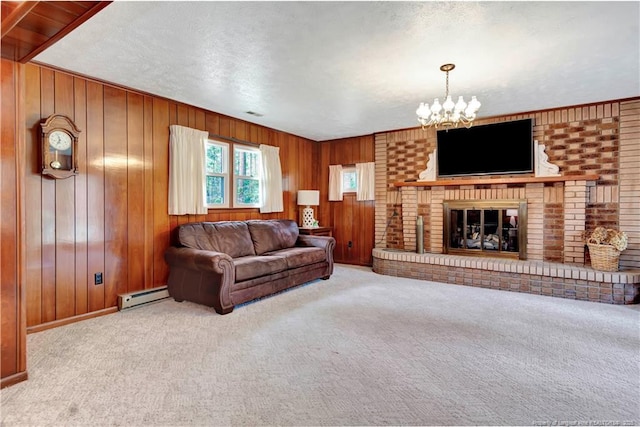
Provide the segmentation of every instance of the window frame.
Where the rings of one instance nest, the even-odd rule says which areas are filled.
[[[234,166],[232,169],[233,181],[233,201],[232,205],[237,208],[259,208],[261,204],[262,192],[262,174],[261,153],[259,149],[248,145],[238,144],[233,144],[233,157],[232,161]],[[256,154],[257,156],[257,174],[256,176],[236,174],[235,165],[236,151],[241,151]],[[258,201],[255,203],[243,203],[238,201],[238,181],[242,179],[245,180],[253,180],[258,182]]]
[[[229,151],[230,153],[230,145],[229,143],[213,139],[208,139],[205,146],[205,180],[208,180],[208,177],[212,176],[217,177],[222,177],[224,181],[224,193],[223,202],[219,204],[210,204],[206,195],[206,181],[205,184],[205,195],[206,205],[208,209],[213,209],[230,208],[230,186],[231,176],[229,168],[230,160]],[[222,163],[223,169],[222,173],[210,172],[206,166],[207,156],[207,151],[210,146],[217,146],[223,148]]]
[[[234,209],[257,208],[261,207],[262,189],[262,170],[261,153],[258,147],[252,145],[239,143],[222,141],[215,138],[209,138],[206,142],[205,148],[207,151],[210,146],[217,146],[223,148],[223,173],[210,172],[205,164],[205,181],[211,176],[221,176],[224,180],[224,203],[214,204],[209,203],[205,193],[205,198],[207,209]],[[235,174],[235,163],[236,153],[242,151],[258,154],[257,176],[243,175]],[[256,180],[258,183],[258,203],[242,203],[237,201],[238,191],[238,179]],[[205,154],[205,162],[208,160]],[[206,193],[206,181],[205,183],[205,191]]]
[[[357,188],[358,182],[357,171],[355,166],[343,166],[341,172],[341,188],[343,194],[348,193],[357,193]],[[353,188],[349,187],[350,188],[345,188],[345,174],[352,174],[353,172],[355,179],[355,184]]]

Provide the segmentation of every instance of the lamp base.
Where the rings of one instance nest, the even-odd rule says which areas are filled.
[[[309,206],[308,206],[303,209],[303,222],[302,226],[305,228],[312,228],[314,224],[314,209]]]

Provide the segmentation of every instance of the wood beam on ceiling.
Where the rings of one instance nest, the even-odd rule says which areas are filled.
[[[113,1],[81,2],[63,2],[27,1],[19,4],[12,9],[4,3],[3,7],[2,28],[3,57],[22,63],[26,63],[77,28],[111,3]],[[13,46],[13,53],[6,54],[4,49],[6,46],[10,53]],[[56,9],[60,13],[53,13]],[[33,22],[38,23],[35,28]]]
[[[7,34],[10,31],[31,12],[31,10],[40,2],[36,1],[27,1],[20,4],[8,15],[2,18],[2,23],[1,38],[4,38]]]
[[[18,62],[22,63],[26,63],[61,39],[75,29],[92,17],[107,6],[113,2],[111,1],[100,1],[87,10],[81,15],[76,18],[76,19],[66,26],[47,41],[39,46],[31,52],[20,59]]]

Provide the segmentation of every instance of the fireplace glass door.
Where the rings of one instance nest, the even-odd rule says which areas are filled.
[[[478,206],[480,203],[472,203],[468,206],[460,205],[460,201],[454,204],[445,204],[445,238],[448,253],[474,253],[479,254],[505,256],[523,259],[521,252],[520,238],[522,234],[519,229],[523,218],[521,211],[527,207],[521,208],[518,203],[502,206],[491,206],[483,201],[482,205],[486,204],[486,207]]]

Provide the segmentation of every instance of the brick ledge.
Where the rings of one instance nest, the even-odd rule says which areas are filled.
[[[413,252],[382,248],[374,248],[372,254],[374,259],[392,260],[412,263],[438,265],[492,271],[533,275],[555,278],[586,280],[605,283],[640,284],[640,270],[623,270],[616,272],[607,272],[595,270],[590,267],[540,261],[500,259],[494,258],[477,258],[467,256],[429,253],[419,254]]]

